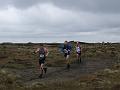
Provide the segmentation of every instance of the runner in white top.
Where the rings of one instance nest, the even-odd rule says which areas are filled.
[[[81,63],[81,49],[79,41],[78,43],[77,41],[76,48],[77,60],[78,63]]]

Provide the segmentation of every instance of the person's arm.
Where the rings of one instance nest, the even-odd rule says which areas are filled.
[[[80,54],[82,52],[81,45],[80,47]]]
[[[47,48],[43,48],[45,49],[46,56],[48,56],[49,53]]]
[[[38,47],[36,51],[35,52],[35,53],[39,52],[40,49]]]

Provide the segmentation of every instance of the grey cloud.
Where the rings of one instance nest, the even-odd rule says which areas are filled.
[[[71,9],[76,10],[80,10],[88,12],[101,13],[120,13],[120,9],[119,11],[120,6],[119,3],[120,5],[120,0],[0,0],[0,7],[4,7],[8,5],[12,5],[16,7],[17,8],[23,9],[28,8],[34,5],[41,3],[52,3],[61,8],[68,9],[73,10]]]
[[[28,41],[40,41],[46,41],[53,41],[72,40],[93,41],[100,41],[104,40],[113,41],[119,41],[120,39],[119,33],[120,23],[120,18],[119,7],[118,5],[120,1],[118,0],[105,0],[107,1],[99,0],[43,0],[10,0],[3,0],[5,1],[0,0],[0,8],[1,6],[0,12],[0,40],[2,41],[6,40],[13,41]],[[9,6],[7,10],[1,10],[2,8],[6,7]],[[114,36],[111,38],[105,38],[109,36],[110,35]]]
[[[120,6],[119,3],[120,5],[120,0],[53,0],[55,4],[61,7],[69,9],[80,10],[89,12],[100,13],[120,13],[120,9],[119,11]]]
[[[118,28],[109,28],[102,31],[100,33],[107,35],[119,37],[120,35],[120,27]],[[119,40],[120,42],[120,39]]]
[[[0,0],[0,8],[4,8],[10,5],[20,9],[25,9],[40,3],[49,2],[49,0]]]

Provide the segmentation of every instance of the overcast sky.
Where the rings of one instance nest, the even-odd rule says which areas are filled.
[[[101,41],[110,42],[120,42],[120,0],[0,0],[0,42],[64,42],[64,40],[71,40],[89,42],[103,42]]]

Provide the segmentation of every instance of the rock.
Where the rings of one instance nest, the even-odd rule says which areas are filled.
[[[80,83],[77,85],[84,87],[88,86],[87,85],[87,83],[83,82],[81,83]]]
[[[114,70],[109,69],[105,69],[104,72],[106,72],[110,74],[113,74],[114,72]]]
[[[3,75],[7,74],[6,70],[2,69],[0,70],[0,74],[5,74]]]
[[[34,82],[34,84],[33,82],[31,86],[36,87],[36,88],[39,87],[45,87],[45,84],[43,83],[38,82]]]

